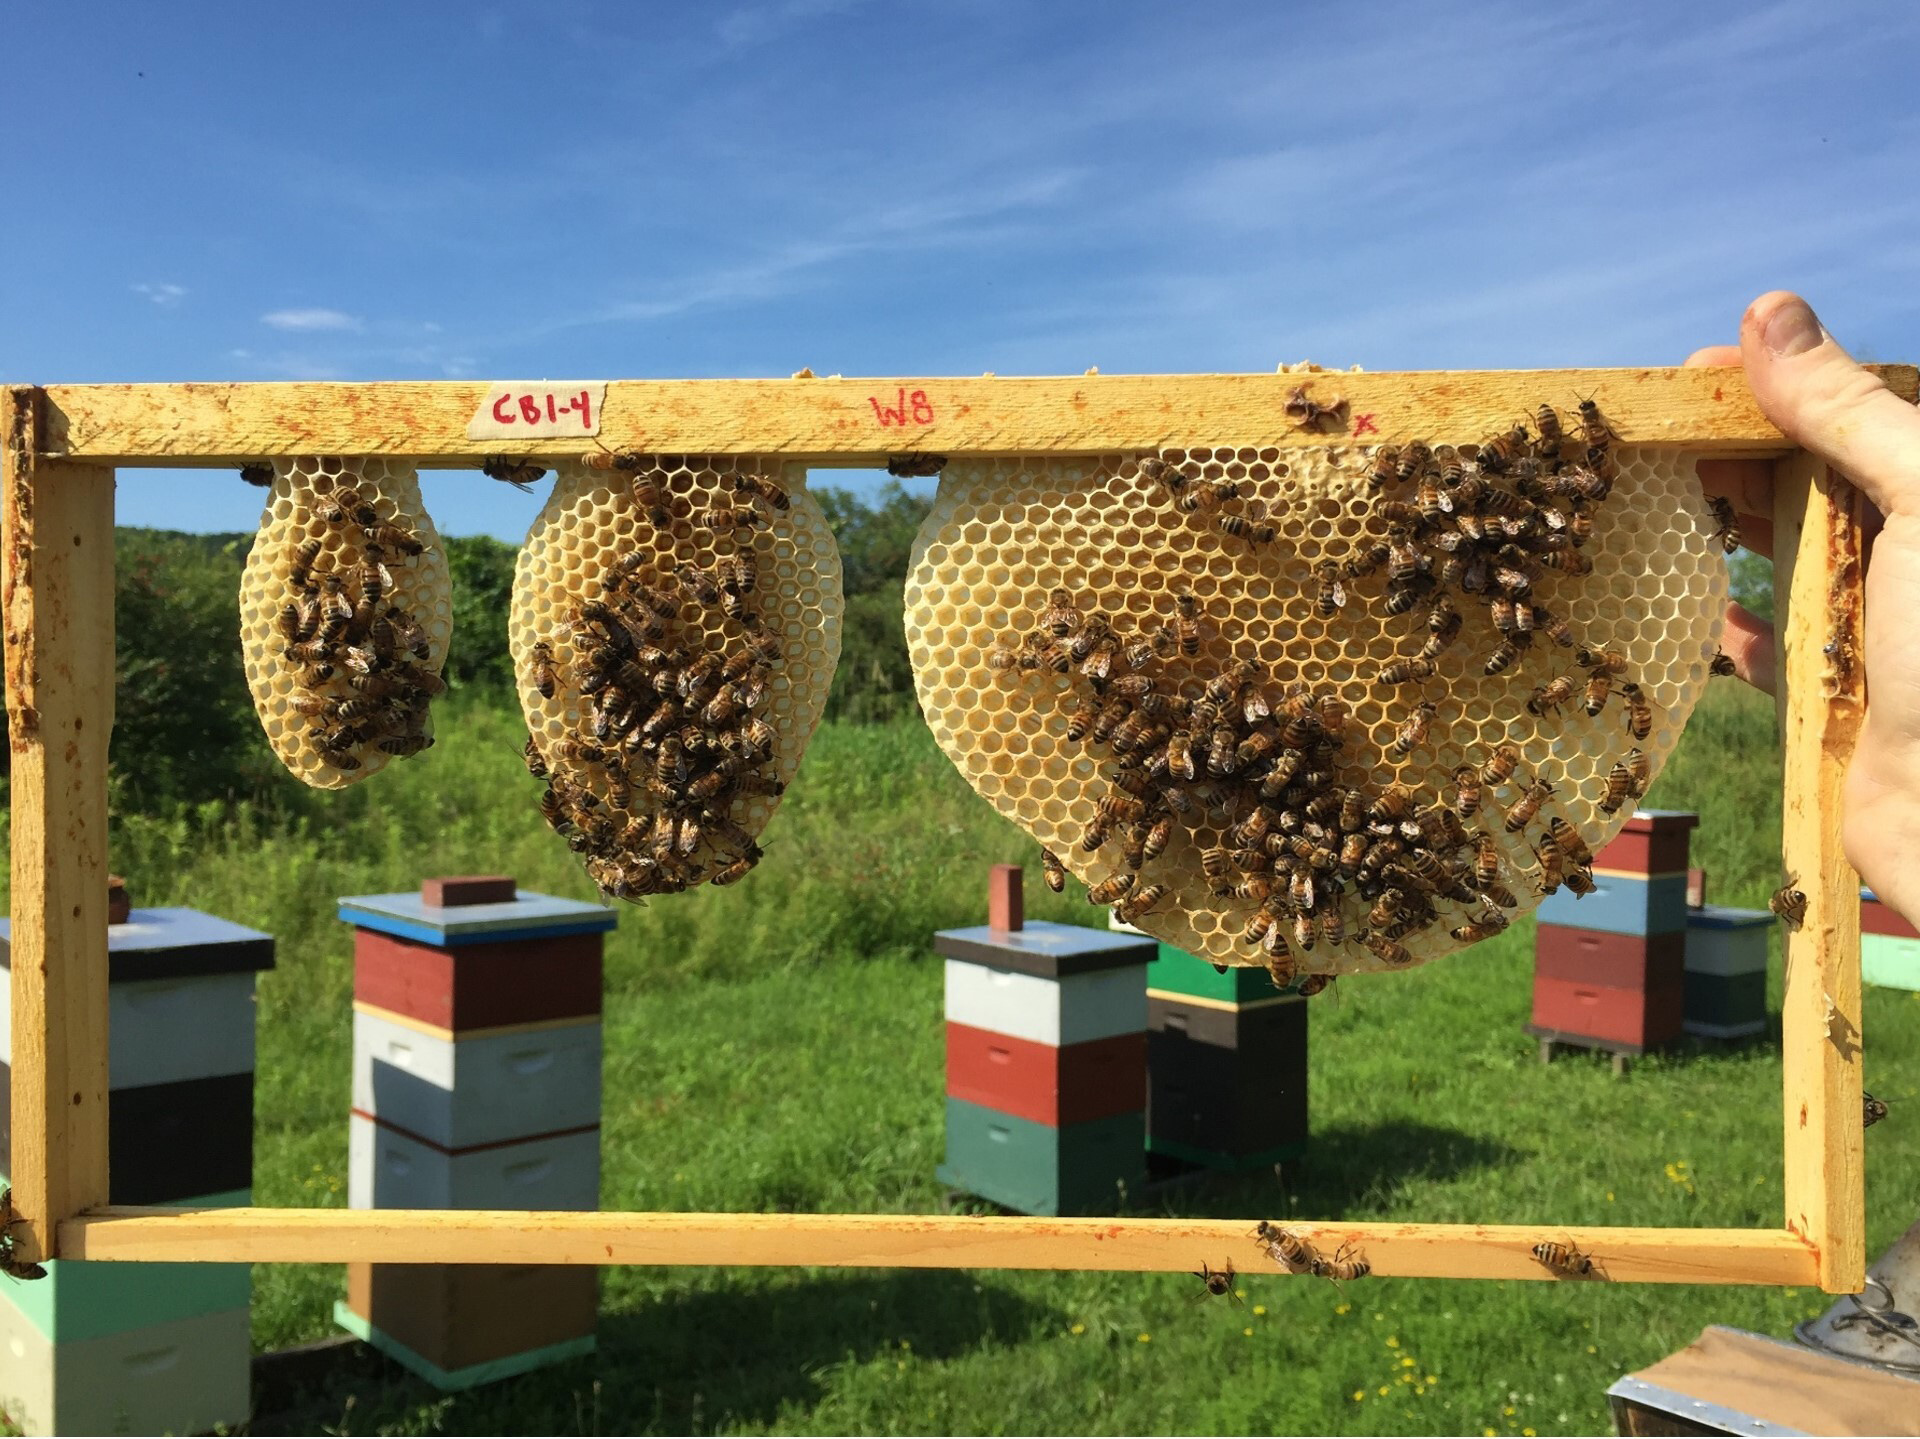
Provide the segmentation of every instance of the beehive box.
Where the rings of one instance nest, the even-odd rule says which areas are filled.
[[[990,458],[952,462],[916,543],[906,594],[906,628],[920,703],[939,743],[974,788],[1093,886],[1122,872],[1118,844],[1090,854],[1079,845],[1110,782],[1102,751],[1067,739],[1077,675],[997,671],[993,657],[1041,618],[1054,588],[1066,588],[1082,612],[1099,611],[1124,643],[1173,620],[1180,591],[1193,595],[1203,632],[1181,693],[1197,697],[1206,677],[1246,660],[1275,694],[1293,682],[1340,697],[1352,717],[1338,764],[1341,783],[1406,786],[1428,799],[1440,796],[1458,766],[1482,763],[1498,744],[1516,745],[1521,760],[1513,783],[1488,787],[1484,802],[1519,914],[1538,901],[1531,836],[1505,834],[1497,816],[1536,774],[1556,787],[1548,812],[1564,816],[1596,852],[1625,825],[1630,811],[1602,812],[1610,767],[1629,750],[1618,697],[1590,719],[1576,702],[1544,721],[1524,709],[1531,690],[1576,669],[1569,650],[1538,642],[1500,675],[1485,676],[1481,665],[1500,640],[1484,605],[1460,604],[1464,627],[1430,682],[1389,687],[1375,681],[1380,668],[1419,649],[1422,613],[1386,615],[1382,573],[1348,582],[1348,604],[1329,616],[1318,607],[1323,564],[1343,564],[1387,536],[1365,449],[1216,447],[1090,458]],[[1691,456],[1671,450],[1616,448],[1613,493],[1593,510],[1589,576],[1545,573],[1534,594],[1555,615],[1572,620],[1581,646],[1624,653],[1652,708],[1652,732],[1639,744],[1657,774],[1707,681],[1724,611],[1727,573]],[[1134,923],[1165,942],[1219,964],[1260,963],[1241,935],[1257,904],[1212,894],[1199,854],[1222,840],[1223,822],[1178,823],[1166,852],[1141,870],[1139,884],[1166,883],[1168,900]],[[1277,534],[1256,545],[1174,505],[1142,460],[1156,458],[1202,482],[1237,484],[1241,506],[1262,505]],[[1347,900],[1347,938],[1296,958],[1302,971],[1337,973],[1388,967],[1356,939],[1365,907]],[[1466,910],[1403,941],[1415,962],[1461,948],[1449,932]],[[1422,699],[1435,705],[1429,739],[1399,757],[1388,746]]]

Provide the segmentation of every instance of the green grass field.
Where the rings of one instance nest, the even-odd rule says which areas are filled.
[[[1326,1432],[1609,1433],[1603,1390],[1616,1378],[1685,1344],[1708,1322],[1781,1334],[1827,1302],[1814,1290],[1366,1280],[1348,1285],[1249,1273],[1240,1303],[1205,1299],[1184,1275],[626,1269],[605,1271],[599,1354],[476,1393],[446,1398],[403,1376],[313,1393],[287,1422],[298,1432]],[[919,725],[824,727],[768,836],[769,858],[748,883],[626,910],[608,945],[603,1203],[607,1208],[757,1211],[933,1211],[941,1204],[943,1012],[931,931],[981,920],[988,863],[1034,859],[1031,845],[970,793]],[[1772,1044],[1648,1059],[1618,1082],[1601,1059],[1576,1056],[1542,1070],[1523,1028],[1529,1011],[1531,921],[1461,957],[1403,975],[1346,979],[1313,1003],[1311,1159],[1291,1194],[1270,1175],[1180,1197],[1178,1213],[1496,1222],[1775,1227],[1781,1221],[1780,1067]],[[331,802],[324,827],[252,814],[122,823],[112,856],[145,903],[193,904],[279,935],[279,968],[261,981],[256,1196],[267,1205],[344,1205],[349,1075],[350,932],[332,916],[335,896],[413,886],[423,874],[510,870],[523,886],[590,898],[573,858],[541,826],[508,713],[469,698],[447,706],[433,752]],[[1776,880],[1779,801],[1771,704],[1729,683],[1714,688],[1648,803],[1702,811],[1695,847],[1720,903],[1760,905]],[[1870,1253],[1911,1223],[1920,1182],[1920,995],[1871,989],[1866,997],[1867,1086],[1893,1103],[1893,1118],[1868,1136]],[[255,1341],[264,1350],[325,1336],[344,1278],[336,1266],[255,1269]],[[1029,911],[1042,918],[1105,922],[1081,902],[1032,887]]]

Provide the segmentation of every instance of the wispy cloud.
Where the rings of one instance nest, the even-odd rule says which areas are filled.
[[[185,287],[170,283],[137,283],[129,286],[133,292],[146,298],[153,304],[162,308],[172,308],[178,306],[188,293]]]
[[[746,6],[731,11],[718,22],[716,32],[722,44],[730,49],[739,49],[776,40],[814,21],[848,13],[860,6],[866,0],[777,0],[773,3]]]
[[[361,319],[340,311],[327,308],[295,308],[267,312],[260,317],[262,323],[277,330],[310,332],[319,331],[359,331],[362,327]]]

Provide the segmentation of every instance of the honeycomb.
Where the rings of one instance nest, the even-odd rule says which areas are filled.
[[[529,768],[549,782],[542,807],[608,895],[629,899],[739,878],[759,856],[757,843],[823,712],[839,653],[842,602],[840,558],[825,517],[804,487],[804,467],[752,457],[646,457],[621,454],[613,465],[564,464],[518,558],[508,638],[529,733]],[[649,666],[644,682],[632,671],[610,683],[595,657],[607,652],[611,618],[582,624],[583,607],[598,605],[634,617],[633,596],[651,592],[661,605],[652,632],[615,637],[615,645]],[[721,677],[747,665],[758,642],[765,663],[732,682],[739,705],[723,722],[710,707]],[[714,521],[715,511],[754,519],[734,529]],[[699,667],[724,661],[731,667],[694,684]],[[702,794],[701,778],[717,774],[717,793]],[[750,566],[750,577],[727,570],[737,559]],[[691,817],[697,831],[673,830]],[[756,491],[757,476],[776,488]]]
[[[1725,608],[1727,573],[1692,456],[1671,450],[1614,446],[1612,492],[1592,508],[1585,576],[1546,569],[1536,577],[1530,598],[1567,622],[1575,647],[1623,654],[1651,709],[1651,733],[1636,741],[1617,689],[1593,717],[1583,710],[1588,673],[1571,647],[1538,641],[1494,676],[1483,666],[1501,638],[1488,604],[1460,601],[1460,636],[1439,654],[1431,679],[1385,685],[1381,670],[1418,653],[1429,632],[1424,607],[1388,615],[1389,569],[1344,579],[1345,606],[1322,605],[1326,580],[1388,538],[1385,501],[1414,502],[1409,487],[1369,483],[1379,451],[1331,444],[1323,448],[1196,447],[1151,455],[954,460],[916,542],[905,598],[905,623],[920,705],[940,745],[973,787],[1104,898],[1128,883],[1122,843],[1110,839],[1091,853],[1081,843],[1120,770],[1114,751],[1068,730],[1090,687],[1080,668],[1008,667],[1045,618],[1055,589],[1082,615],[1103,614],[1123,647],[1175,623],[1183,591],[1199,614],[1196,655],[1153,659],[1164,689],[1196,702],[1208,680],[1242,660],[1275,704],[1292,684],[1339,696],[1350,716],[1333,761],[1337,783],[1379,791],[1392,782],[1424,804],[1448,800],[1456,770],[1511,744],[1520,760],[1510,779],[1487,785],[1466,831],[1490,836],[1517,916],[1541,898],[1540,829],[1560,817],[1596,852],[1632,814],[1631,799],[1608,812],[1610,771],[1637,745],[1656,774],[1708,680]],[[1175,821],[1119,910],[1142,930],[1221,966],[1266,962],[1242,935],[1259,902],[1235,897],[1203,873],[1202,852],[1221,844],[1232,817],[1217,807]],[[1351,892],[1338,902],[1346,934],[1292,955],[1300,973],[1341,974],[1430,961],[1476,940],[1453,935],[1484,907],[1437,897],[1437,921],[1406,937],[1391,966],[1360,941],[1370,906]],[[1237,486],[1239,502],[1216,513],[1178,509],[1162,476],[1182,475],[1185,495],[1211,484]],[[1533,824],[1509,834],[1502,819],[1537,777],[1555,788]],[[1569,676],[1573,702],[1536,716],[1526,706],[1535,689]],[[1477,443],[1458,436],[1453,446],[1433,444],[1434,462],[1478,454]],[[1166,891],[1144,914],[1127,907],[1149,885]],[[1226,513],[1239,515],[1241,536],[1221,528]]]
[[[315,788],[338,789],[367,778],[398,756],[371,737],[331,753],[314,742],[323,720],[300,709],[367,703],[368,691],[386,691],[379,698],[394,699],[394,680],[354,673],[343,644],[359,638],[365,657],[374,646],[360,634],[358,620],[343,640],[324,680],[308,685],[319,673],[288,658],[279,619],[287,605],[318,601],[319,587],[337,575],[341,594],[356,607],[364,598],[357,574],[373,538],[388,541],[380,551],[390,583],[375,609],[401,620],[402,634],[427,652],[393,657],[420,674],[419,696],[407,720],[412,739],[402,743],[396,727],[391,744],[414,751],[431,742],[425,715],[425,694],[437,691],[451,635],[451,590],[445,556],[423,503],[414,468],[390,460],[324,457],[275,462],[260,527],[245,564],[239,595],[243,659],[250,691],[271,747],[291,773]],[[356,491],[377,515],[374,531],[343,515],[330,519],[325,514],[337,489]],[[306,587],[296,582],[297,551],[308,541],[319,542]],[[248,468],[265,480],[265,465]],[[407,617],[419,632],[406,634]]]

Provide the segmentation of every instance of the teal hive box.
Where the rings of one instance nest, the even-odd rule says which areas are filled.
[[[66,1344],[249,1306],[251,1265],[240,1263],[171,1263],[49,1260],[45,1279],[0,1282],[0,1300],[49,1341]],[[252,1201],[247,1190],[180,1202],[167,1207],[244,1207]],[[14,1356],[0,1351],[0,1391],[12,1377]]]
[[[947,1161],[935,1171],[942,1183],[1021,1213],[1048,1217],[1071,1214],[1106,1214],[1116,1212],[1128,1194],[1137,1196],[1145,1179],[1145,1113],[1138,1111],[1056,1128],[949,1097],[946,1102]]]
[[[1904,937],[1869,933],[1862,936],[1862,979],[1869,984],[1920,992],[1920,940]]]

